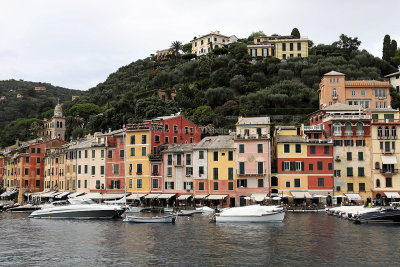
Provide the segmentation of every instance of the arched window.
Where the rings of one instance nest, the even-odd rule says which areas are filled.
[[[391,135],[389,133],[389,127],[385,127],[385,136],[389,137],[387,136]]]
[[[376,187],[380,187],[380,179],[377,179],[376,182]]]
[[[360,122],[358,122],[356,128],[358,137],[359,136],[360,136],[364,135],[363,126],[364,125]]]
[[[375,169],[380,169],[380,164],[381,163],[377,162],[375,164]]]
[[[391,130],[391,134],[394,139],[397,135],[397,131],[395,126],[393,126]]]
[[[352,134],[351,124],[350,122],[346,122],[345,125],[345,135],[347,136],[351,136]]]
[[[378,137],[382,137],[383,133],[382,134],[382,129],[380,126],[378,129]]]

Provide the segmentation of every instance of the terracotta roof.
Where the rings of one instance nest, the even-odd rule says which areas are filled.
[[[346,75],[344,74],[333,70],[329,72],[325,74],[323,75],[325,76],[342,76]]]
[[[360,105],[349,105],[341,103],[336,103],[334,104],[322,109],[322,110],[327,111],[357,111],[361,110],[361,112],[364,108]]]
[[[302,136],[296,135],[278,135],[277,138],[277,142],[280,143],[305,143],[306,141]]]
[[[192,151],[194,146],[194,144],[172,144],[167,146],[169,147],[168,148],[162,151],[164,153],[175,152],[181,152]]]
[[[196,149],[224,149],[222,148],[229,149],[235,149],[235,146],[234,142],[233,137],[232,135],[219,135],[221,136],[216,136],[206,137],[204,138],[198,143],[193,147]]]
[[[270,118],[266,116],[262,117],[246,117],[242,118],[239,122],[236,123],[236,125],[259,125],[270,124]]]

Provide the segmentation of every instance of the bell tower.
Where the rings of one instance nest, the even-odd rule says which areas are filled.
[[[58,103],[56,106],[54,110],[54,114],[50,122],[50,135],[51,139],[56,139],[65,140],[65,133],[66,129],[65,120],[66,122],[65,117],[63,117],[61,104],[60,104],[58,99]]]

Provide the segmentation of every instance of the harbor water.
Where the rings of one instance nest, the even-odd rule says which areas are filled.
[[[322,265],[337,266],[357,266],[364,265],[373,266],[400,265],[400,225],[356,225],[350,221],[320,213],[287,213],[284,223],[274,224],[221,224],[209,223],[209,216],[197,215],[190,217],[179,217],[175,224],[134,224],[124,223],[120,220],[64,220],[30,219],[24,214],[0,213],[0,266],[120,266],[151,266],[155,265],[182,266],[241,266],[290,265],[303,266],[307,265],[318,266]]]

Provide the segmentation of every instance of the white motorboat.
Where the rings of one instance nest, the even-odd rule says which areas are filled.
[[[75,198],[73,199],[68,199],[69,205],[59,206],[48,206],[39,210],[32,212],[29,217],[30,218],[69,219],[106,219],[111,218],[120,217],[125,210],[125,208],[120,206],[112,205],[96,204],[93,200],[89,199],[80,198]]]
[[[270,206],[253,205],[249,206],[241,207],[227,209],[218,214],[216,214],[215,219],[216,222],[249,222],[253,223],[262,222],[282,222],[284,219],[285,213],[281,207],[275,206]]]
[[[174,223],[176,220],[177,216],[176,214],[172,214],[172,215],[163,216],[147,217],[128,216],[127,215],[123,222],[142,223]]]
[[[196,211],[200,212],[198,213],[207,214],[211,214],[215,213],[215,209],[213,209],[207,206],[203,206],[203,207],[196,208]]]
[[[126,209],[126,213],[138,213],[142,211],[144,209],[140,207],[138,207],[128,206],[127,211]]]

